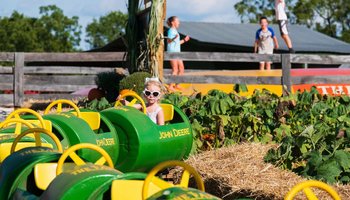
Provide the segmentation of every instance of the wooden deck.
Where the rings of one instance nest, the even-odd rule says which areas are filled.
[[[248,88],[248,92],[241,94],[244,95],[251,95],[255,89],[263,90],[261,89],[267,89],[274,92],[279,95],[283,94],[282,93],[282,88],[281,84],[282,70],[271,70],[267,71],[255,70],[185,70],[185,74],[182,76],[171,76],[171,69],[164,69],[164,79],[165,83],[169,85],[173,83],[177,83],[179,88],[174,91],[179,91],[186,95],[190,95],[197,92],[200,92],[204,94],[213,89],[219,89],[223,91],[228,93],[233,91],[233,86],[238,83],[246,84]]]

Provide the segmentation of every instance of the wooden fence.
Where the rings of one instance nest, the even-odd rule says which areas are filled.
[[[106,62],[120,62],[124,60],[125,52],[110,52],[106,53],[0,53],[0,62],[13,62],[13,67],[0,67],[0,91],[8,90],[13,91],[13,94],[0,94],[0,105],[12,104],[16,107],[21,107],[25,99],[73,98],[69,93],[84,88],[96,86],[94,80],[97,73],[104,71],[111,71],[115,68],[98,66],[88,67],[81,67],[81,63]],[[275,63],[281,63],[282,69],[282,77],[277,77],[273,76],[269,77],[233,77],[209,75],[203,76],[164,76],[165,83],[224,83],[233,84],[237,83],[254,84],[264,84],[285,85],[290,92],[291,84],[339,83],[350,82],[349,76],[324,76],[320,77],[310,76],[291,77],[291,63],[306,64],[343,64],[350,63],[350,56],[338,55],[281,54],[265,55],[245,53],[192,52],[170,53],[164,53],[165,62],[172,59],[181,59],[185,61],[232,62],[250,62],[271,61]],[[59,66],[55,65],[35,66],[27,66],[26,63],[40,63],[80,63],[80,66]],[[25,94],[25,91],[32,91],[30,90],[47,92],[44,94]]]
[[[118,62],[123,61],[124,56],[124,52],[112,53],[0,53],[0,62],[12,62],[14,66],[6,67],[4,66],[0,67],[0,91],[12,91],[14,94],[0,94],[0,105],[12,105],[16,107],[20,107],[26,99],[47,99],[68,98],[72,98],[75,96],[70,95],[71,92],[88,87],[95,87],[95,77],[98,72],[113,71],[115,68],[95,66],[91,67],[81,67],[84,63],[105,62]],[[57,66],[57,63],[75,63],[79,63],[80,66]],[[38,66],[25,66],[29,63],[34,63],[32,62],[44,64],[49,63],[52,65]],[[25,94],[25,91],[41,91],[41,94]]]
[[[255,77],[247,77],[209,76],[202,77],[182,76],[168,76],[165,81],[169,83],[173,82],[178,83],[212,83],[233,84],[237,83],[252,84],[285,85],[288,91],[291,91],[292,84],[316,84],[327,83],[331,84],[350,83],[350,76],[307,76],[291,77],[291,63],[300,64],[320,64],[325,65],[348,64],[350,63],[350,55],[322,55],[300,54],[280,54],[266,55],[246,53],[228,53],[206,52],[182,52],[180,53],[165,53],[164,60],[181,59],[184,61],[196,61],[219,62],[248,62],[250,63],[255,62],[257,63],[261,61],[270,61],[274,63],[281,63],[282,69],[282,76],[280,77],[271,76]]]

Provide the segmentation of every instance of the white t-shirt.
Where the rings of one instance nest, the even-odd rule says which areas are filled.
[[[284,0],[275,0],[275,8],[276,20],[287,20],[287,16],[285,10],[285,4]]]

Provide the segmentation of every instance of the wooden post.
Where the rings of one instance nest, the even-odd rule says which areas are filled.
[[[24,87],[23,89],[24,83],[24,53],[15,53],[15,65],[13,74],[14,74],[13,82],[14,102],[14,107],[17,108],[21,107],[23,104],[24,98]]]
[[[292,86],[291,79],[291,63],[290,54],[281,54],[282,72],[282,80],[283,94],[285,95],[287,93],[291,93],[291,84]]]
[[[160,40],[160,44],[157,52],[156,55],[158,62],[158,73],[160,80],[163,80],[163,73],[164,55],[164,40],[162,37]],[[161,19],[159,26],[158,24],[158,28],[157,35],[160,36],[160,35],[163,36],[164,34],[164,22],[166,15],[166,0],[164,0],[162,7],[163,5],[162,21]]]

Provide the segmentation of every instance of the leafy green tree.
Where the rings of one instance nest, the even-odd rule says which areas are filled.
[[[71,18],[64,15],[63,11],[55,5],[46,6],[40,7],[40,12],[41,16],[35,25],[40,44],[44,47],[44,51],[49,52],[68,52],[72,51],[77,50],[76,47],[80,44],[81,27],[78,22],[79,17],[75,16]]]
[[[88,24],[86,28],[87,38],[85,41],[89,44],[90,44],[91,48],[96,48],[101,47],[105,45],[115,39],[119,36],[125,33],[125,29],[128,16],[125,14],[119,11],[113,11],[106,15],[99,18],[98,20],[94,19],[92,23]]]
[[[242,0],[235,4],[234,7],[241,19],[242,24],[243,23],[256,23],[258,22],[260,17],[262,16],[266,16],[270,21],[273,19],[274,13],[274,0]]]
[[[318,31],[326,34],[332,37],[338,38],[348,42],[350,42],[350,0],[290,0],[286,0],[286,4],[290,22],[293,23],[305,25]],[[270,21],[274,21],[274,0],[242,0],[234,5],[234,7],[241,19],[241,23],[257,23],[259,18],[262,16],[266,16]]]
[[[350,15],[349,11],[350,7],[350,0],[331,0],[333,1],[325,0],[300,0],[296,2],[296,3],[292,11],[296,17],[296,22],[300,24],[304,24],[310,27],[315,27],[317,30],[333,37],[338,37],[346,41],[350,41],[350,39],[345,32],[348,32],[350,27]]]
[[[36,20],[37,19],[24,17],[24,16],[16,11],[14,11],[10,17],[0,18],[0,25],[1,29],[0,30],[0,51],[24,51],[24,52],[33,50],[34,51],[43,51],[40,47],[37,42],[37,36],[35,30],[32,28]]]
[[[75,51],[80,41],[81,26],[78,23],[78,17],[67,18],[61,9],[53,5],[51,6],[40,7],[40,18],[26,17],[15,10],[10,17],[6,17],[0,18],[0,51],[35,52],[66,52]]]

